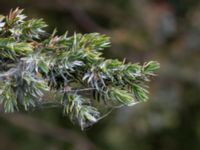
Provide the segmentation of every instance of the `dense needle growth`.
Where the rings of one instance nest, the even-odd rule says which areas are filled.
[[[96,122],[104,115],[99,106],[109,109],[116,108],[123,106],[131,106],[139,102],[148,100],[148,92],[146,82],[148,82],[150,77],[155,75],[155,70],[159,69],[159,64],[153,61],[147,62],[142,65],[130,63],[123,61],[102,58],[102,51],[111,45],[108,36],[97,33],[83,34],[75,34],[69,37],[67,33],[60,36],[56,35],[56,30],[51,34],[46,33],[44,29],[48,25],[41,19],[29,19],[23,14],[23,10],[17,8],[13,10],[6,16],[0,15],[0,102],[4,107],[4,112],[12,112],[22,110],[26,110],[43,105],[49,104],[62,108],[64,113],[68,115],[73,122],[78,122],[82,129]],[[44,100],[44,94],[53,93],[59,96],[55,99],[50,101]]]

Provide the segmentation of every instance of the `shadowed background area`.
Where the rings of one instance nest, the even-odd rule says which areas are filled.
[[[80,131],[79,127],[72,124],[67,117],[63,116],[60,110],[54,108],[42,110],[42,107],[27,113],[5,114],[1,113],[0,118],[0,150],[33,150],[37,149],[50,150],[60,150],[64,149],[87,150],[99,149],[114,150],[185,150],[191,149],[196,150],[200,150],[200,66],[200,5],[198,0],[109,0],[21,0],[0,0],[0,14],[7,14],[11,8],[25,8],[25,13],[30,17],[43,18],[50,25],[46,30],[50,32],[56,27],[59,34],[63,34],[67,29],[71,35],[74,31],[83,33],[96,32],[104,33],[110,36],[112,41],[112,47],[104,52],[106,58],[117,58],[121,60],[126,57],[127,61],[144,63],[143,62],[151,60],[155,60],[160,62],[161,68],[158,73],[160,75],[151,81],[150,88],[150,99],[148,102],[139,104],[133,107],[120,109],[113,111],[110,115],[91,127],[84,131]]]

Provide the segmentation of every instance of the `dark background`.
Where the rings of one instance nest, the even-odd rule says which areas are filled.
[[[68,119],[62,115],[62,110],[56,109],[39,109],[23,114],[0,114],[0,150],[62,150],[66,149],[73,150],[87,150],[91,149],[116,150],[200,150],[200,35],[200,9],[199,0],[0,0],[0,14],[7,14],[11,8],[25,8],[25,12],[29,17],[44,18],[49,25],[47,29],[50,33],[56,26],[59,34],[63,34],[67,29],[71,35],[74,31],[83,33],[96,32],[104,33],[110,36],[112,41],[112,48],[105,50],[105,58],[117,58],[121,60],[126,57],[128,61],[135,62],[143,62],[151,60],[156,60],[160,62],[161,68],[158,72],[159,76],[157,77],[149,84],[151,93],[149,101],[130,108],[124,108],[113,111],[110,115],[85,131],[81,131],[79,127],[72,124]]]

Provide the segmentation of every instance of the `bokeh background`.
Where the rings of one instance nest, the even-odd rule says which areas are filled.
[[[161,68],[158,72],[159,76],[152,80],[150,84],[150,99],[147,103],[142,103],[130,108],[124,108],[114,111],[107,117],[85,131],[81,131],[79,127],[72,124],[67,117],[64,117],[61,110],[55,108],[49,109],[41,109],[23,114],[0,114],[0,150],[88,150],[191,150],[200,150],[200,0],[0,0],[0,14],[7,14],[11,8],[25,8],[25,13],[31,17],[44,18],[49,25],[47,29],[50,33],[56,26],[59,34],[64,33],[67,29],[71,35],[74,31],[83,33],[94,32],[104,33],[110,36],[112,41],[112,48],[105,50],[105,58],[111,58],[126,59],[132,62],[143,62],[151,60],[156,60],[160,62]]]

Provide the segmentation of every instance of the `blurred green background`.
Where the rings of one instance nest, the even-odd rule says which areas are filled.
[[[117,58],[121,60],[125,57],[128,61],[135,62],[143,62],[151,60],[158,60],[161,64],[161,68],[158,73],[160,75],[151,81],[150,86],[150,99],[147,103],[142,103],[130,108],[124,108],[113,111],[110,115],[91,127],[84,131],[70,122],[68,118],[62,115],[62,110],[56,109],[44,109],[40,108],[25,114],[0,114],[0,150],[89,150],[186,150],[200,150],[200,0],[0,0],[0,14],[7,14],[11,8],[25,8],[25,12],[29,17],[44,18],[49,25],[47,29],[50,33],[56,26],[59,34],[64,33],[67,29],[71,35],[74,31],[83,33],[94,32],[104,33],[110,36],[112,41],[112,48],[105,50],[105,57],[110,58]]]

